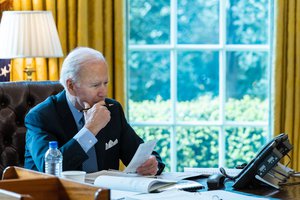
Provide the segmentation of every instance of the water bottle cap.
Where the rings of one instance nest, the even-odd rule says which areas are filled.
[[[57,141],[50,141],[49,144],[49,148],[57,148],[58,146],[58,145]]]

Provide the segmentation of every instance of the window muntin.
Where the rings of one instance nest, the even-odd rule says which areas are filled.
[[[239,0],[192,1],[178,0],[163,1],[147,0],[128,0],[128,28],[127,103],[129,121],[134,127],[138,127],[138,134],[145,140],[152,138],[159,139],[159,144],[155,149],[162,154],[163,159],[167,164],[167,170],[176,171],[182,171],[184,167],[210,167],[223,166],[232,167],[243,162],[248,162],[255,153],[270,137],[270,67],[272,23],[272,0],[245,1]],[[247,138],[245,145],[238,158],[234,159],[237,141],[243,135]],[[138,14],[141,5],[150,9],[146,13]],[[162,34],[157,35],[149,33],[156,32],[159,28]],[[158,129],[162,127],[165,131],[163,135]],[[259,146],[252,146],[251,141]],[[163,15],[157,17],[158,12]],[[249,156],[246,160],[243,155]]]

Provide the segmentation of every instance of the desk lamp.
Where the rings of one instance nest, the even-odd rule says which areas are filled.
[[[0,59],[27,58],[45,58],[62,57],[63,54],[57,31],[51,11],[5,11],[2,16],[0,30]],[[32,81],[32,73],[35,72],[31,62],[31,64],[25,66],[24,72],[27,74],[27,80]]]

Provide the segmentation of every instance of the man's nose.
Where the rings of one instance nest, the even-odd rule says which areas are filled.
[[[100,87],[98,88],[98,92],[99,94],[103,94],[106,90],[106,86],[104,84],[100,85]]]

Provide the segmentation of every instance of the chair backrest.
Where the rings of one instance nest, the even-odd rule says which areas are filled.
[[[8,166],[24,166],[25,139],[26,129],[24,125],[24,119],[29,110],[37,104],[45,100],[49,96],[58,93],[63,90],[62,86],[59,82],[47,81],[35,81],[31,82],[27,81],[20,82],[4,82],[0,83],[0,176],[1,178],[4,169]]]

